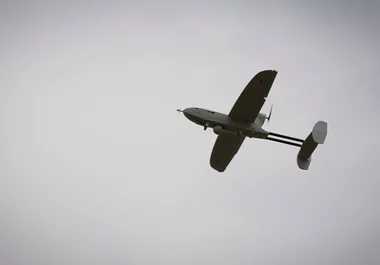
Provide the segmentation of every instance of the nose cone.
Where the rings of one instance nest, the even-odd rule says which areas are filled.
[[[201,109],[191,107],[193,108],[187,108],[183,110],[183,113],[186,118],[191,121],[195,123],[200,125],[203,124],[203,119],[201,117]]]
[[[183,110],[183,113],[186,118],[190,120],[192,120],[192,115],[193,117],[192,112],[192,108],[187,108]]]

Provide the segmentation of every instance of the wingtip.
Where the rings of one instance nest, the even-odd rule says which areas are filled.
[[[221,167],[217,164],[215,164],[210,161],[210,164],[211,168],[212,168],[216,171],[220,173],[223,173],[226,169],[225,167]]]

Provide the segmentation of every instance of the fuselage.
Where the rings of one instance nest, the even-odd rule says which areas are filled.
[[[262,128],[266,118],[265,114],[260,113],[257,117],[254,122],[247,122],[235,121],[225,114],[201,108],[191,107],[183,110],[184,116],[191,121],[205,128],[213,128],[215,133],[219,134],[221,131],[244,136],[252,138],[252,137],[259,138],[265,138],[268,136],[268,132]]]

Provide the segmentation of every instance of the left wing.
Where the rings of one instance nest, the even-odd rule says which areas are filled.
[[[244,136],[240,136],[232,134],[226,132],[222,132],[217,138],[213,148],[210,160],[210,164],[212,168],[213,168],[217,171],[221,172],[225,171],[225,170],[233,158],[240,148],[245,138]]]
[[[254,122],[262,107],[265,102],[270,90],[273,83],[278,72],[274,70],[265,70],[255,75],[245,88],[235,103],[229,114],[232,119],[238,121],[250,122]]]

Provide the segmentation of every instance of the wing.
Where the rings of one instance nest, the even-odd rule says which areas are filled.
[[[231,134],[226,132],[220,134],[217,138],[212,151],[210,162],[211,167],[220,172],[224,172],[227,167],[233,158],[240,148],[245,138],[244,136],[240,136]]]
[[[233,120],[250,122],[254,122],[262,107],[268,95],[275,78],[278,72],[274,70],[265,70],[255,75],[245,88],[235,103],[229,114],[229,115]]]

